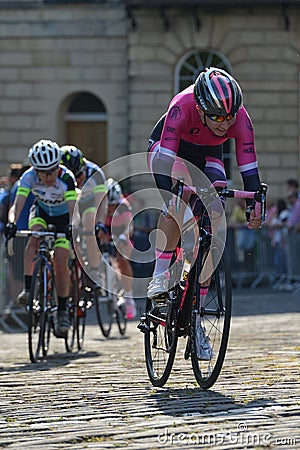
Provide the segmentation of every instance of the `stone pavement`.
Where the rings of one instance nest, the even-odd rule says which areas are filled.
[[[143,355],[143,336],[137,329],[135,320],[129,323],[126,338],[120,338],[115,325],[111,339],[102,338],[93,316],[86,332],[85,350],[80,353],[66,354],[63,341],[53,338],[48,360],[37,364],[31,364],[28,357],[26,333],[1,333],[0,364],[1,401],[0,406],[0,447],[11,449],[41,449],[45,450],[72,449],[163,449],[195,448],[216,449],[274,448],[291,449],[300,448],[300,378],[299,374],[300,358],[300,299],[298,294],[273,292],[265,289],[234,291],[234,309],[228,353],[219,380],[210,390],[205,391],[198,387],[194,379],[190,361],[183,360],[183,345],[179,350],[169,381],[164,388],[153,388],[148,380]]]

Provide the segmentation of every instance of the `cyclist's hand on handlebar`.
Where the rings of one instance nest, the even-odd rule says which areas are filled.
[[[7,222],[5,226],[4,232],[5,236],[7,239],[11,239],[11,238],[15,237],[17,229],[17,225],[16,224],[11,222]]]
[[[100,239],[100,241],[103,241],[105,237],[108,233],[108,231],[106,227],[103,223],[99,221],[99,222],[96,223],[95,228],[95,232],[96,238]]]
[[[261,211],[261,205],[259,202],[255,202],[255,205],[253,206],[248,207],[246,211],[246,217],[248,221],[248,228],[253,229],[257,229],[261,228],[262,224]]]
[[[177,215],[178,213],[178,212],[176,208],[176,197],[174,194],[167,204],[166,203],[162,211],[163,215],[166,219],[168,219],[175,216],[177,211]]]
[[[69,241],[72,241],[72,239],[73,228],[72,224],[68,224],[65,229],[65,233],[66,237]]]

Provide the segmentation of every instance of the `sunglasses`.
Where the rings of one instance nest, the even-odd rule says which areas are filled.
[[[211,120],[216,122],[220,122],[229,121],[235,118],[235,114],[229,114],[225,116],[213,115],[207,114],[207,117]]]
[[[58,170],[58,166],[50,170],[44,171],[46,170],[37,170],[35,171],[39,174],[42,174],[46,176],[50,176],[57,172]]]

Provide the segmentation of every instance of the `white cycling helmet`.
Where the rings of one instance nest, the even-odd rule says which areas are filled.
[[[61,151],[59,146],[57,143],[50,140],[40,140],[31,147],[29,151],[28,157],[33,167],[38,170],[44,170],[51,169],[59,165],[61,158]]]
[[[112,178],[108,178],[105,182],[107,190],[107,198],[108,204],[117,204],[120,200],[122,196],[122,190],[120,185]]]

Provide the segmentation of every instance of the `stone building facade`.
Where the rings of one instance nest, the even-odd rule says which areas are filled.
[[[24,161],[31,144],[42,138],[51,138],[61,144],[72,143],[82,148],[87,156],[102,165],[124,155],[146,151],[148,137],[155,122],[165,110],[170,99],[189,80],[193,80],[202,63],[219,62],[237,78],[244,92],[244,102],[253,120],[262,179],[270,185],[270,194],[276,196],[284,193],[284,180],[290,177],[300,178],[299,94],[300,42],[300,1],[234,1],[200,0],[196,1],[90,0],[86,1],[58,0],[0,0],[0,174],[5,174],[9,163]],[[228,166],[233,184],[241,184],[235,165],[233,145],[228,151]],[[123,167],[124,175],[129,168]]]

